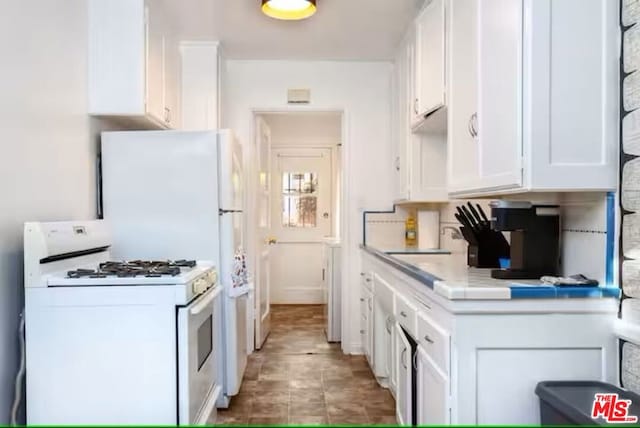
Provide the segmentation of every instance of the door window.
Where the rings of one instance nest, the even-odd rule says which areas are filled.
[[[282,226],[290,228],[315,228],[317,225],[317,203],[318,177],[316,173],[310,172],[285,172],[282,176],[282,191],[283,195],[282,199],[283,203],[282,210]]]

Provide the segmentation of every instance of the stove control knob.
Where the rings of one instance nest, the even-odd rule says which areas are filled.
[[[206,290],[206,280],[202,279],[198,279],[192,283],[192,290],[194,294],[199,294]]]

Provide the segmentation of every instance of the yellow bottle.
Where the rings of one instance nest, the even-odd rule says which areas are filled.
[[[417,226],[416,221],[413,214],[409,214],[405,222],[405,243],[406,247],[412,248],[417,246]]]

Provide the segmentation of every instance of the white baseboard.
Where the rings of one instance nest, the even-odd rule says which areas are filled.
[[[321,288],[286,288],[284,289],[280,289],[272,290],[271,303],[274,304],[324,304],[324,290]]]
[[[361,342],[356,342],[349,344],[345,342],[342,342],[343,345],[342,348],[344,354],[353,355],[363,355],[364,353],[363,348]]]

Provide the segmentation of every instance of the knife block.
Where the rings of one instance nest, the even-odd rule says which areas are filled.
[[[467,263],[469,267],[484,268],[500,268],[499,258],[510,258],[510,246],[503,234],[500,232],[488,229],[480,232],[476,234],[466,227],[460,227],[462,234],[469,244],[467,250]]]

